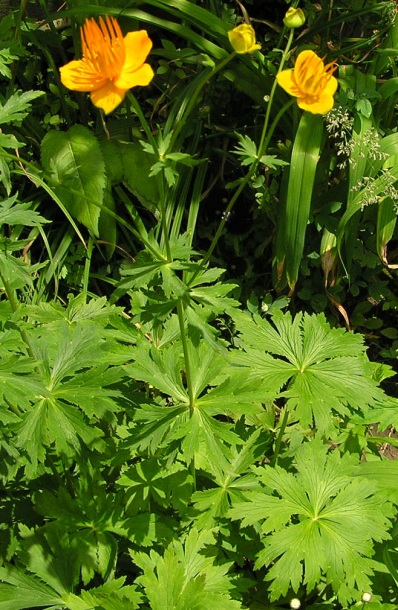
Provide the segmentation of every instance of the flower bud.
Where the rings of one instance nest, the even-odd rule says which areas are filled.
[[[290,608],[293,610],[299,610],[301,606],[301,603],[299,599],[295,598],[292,598],[290,602]]]
[[[303,10],[299,8],[290,7],[286,13],[283,22],[287,28],[298,28],[304,25],[306,19]]]
[[[261,48],[261,45],[256,43],[255,32],[252,26],[248,24],[241,24],[228,32],[228,37],[232,47],[236,53],[240,54],[251,53]]]
[[[372,595],[370,593],[366,592],[362,594],[362,601],[366,603],[366,602],[370,602],[372,598]]]

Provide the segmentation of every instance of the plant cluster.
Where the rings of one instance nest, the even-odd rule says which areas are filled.
[[[398,341],[395,250],[398,193],[397,70],[398,23],[394,2],[275,2],[221,2],[213,0],[69,1],[57,12],[42,0],[23,4],[0,20],[0,76],[4,86],[0,101],[0,288],[0,375],[2,431],[0,438],[0,610],[134,610],[231,610],[235,609],[394,610],[398,607],[397,449],[398,409],[394,380]]]

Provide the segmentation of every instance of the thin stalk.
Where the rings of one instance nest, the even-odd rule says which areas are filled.
[[[159,204],[160,212],[161,216],[162,236],[162,240],[165,245],[167,262],[172,262],[172,256],[171,252],[169,234],[166,215],[166,207],[164,197],[161,197]]]
[[[165,245],[167,262],[172,262],[172,257],[170,245],[170,236],[169,228],[167,220],[167,215],[166,194],[168,193],[168,189],[165,189],[165,179],[163,173],[159,173],[156,177],[157,181],[157,185],[159,190],[159,206],[161,225],[161,237],[160,244],[161,246]]]
[[[184,357],[185,371],[186,382],[188,393],[189,399],[189,403],[190,415],[192,416],[195,406],[195,397],[193,392],[191,367],[187,339],[185,329],[184,314],[183,303],[181,297],[177,303],[177,310],[179,325]]]
[[[159,205],[161,217],[162,234],[166,250],[166,257],[168,261],[171,261],[171,252],[170,248],[169,235],[166,218],[165,191],[162,176],[156,176],[157,183],[160,191]],[[153,135],[150,127],[135,96],[129,91],[127,95],[138,117],[150,145],[152,146],[156,160],[159,156],[159,151],[157,143]]]
[[[266,131],[263,131],[264,138],[260,143],[262,150],[262,152],[259,147],[260,152],[257,159],[250,167],[248,172],[235,192],[223,214],[223,217],[218,226],[216,233],[208,250],[203,260],[203,264],[206,264],[210,258],[222,233],[228,217],[235,203],[257,168],[259,161],[264,154],[275,129],[280,119],[286,111],[294,102],[294,100],[289,100],[281,109],[277,114],[269,129],[266,138],[265,135]]]
[[[135,96],[129,91],[127,93],[127,98],[130,102],[134,109],[139,119],[139,120],[149,142],[153,148],[154,152],[157,153],[158,149],[157,143],[152,133],[152,131],[138,102]]]
[[[90,234],[87,244],[85,263],[83,276],[82,287],[82,292],[85,302],[87,299],[88,287],[90,275],[90,271],[91,263],[93,248],[93,239]]]
[[[205,84],[210,80],[221,70],[235,57],[236,53],[234,50],[218,64],[211,69],[210,71],[206,72],[200,80],[188,103],[184,114],[176,124],[175,128],[173,129],[170,143],[169,150],[173,150],[174,145],[177,139],[196,103],[198,97]]]
[[[205,256],[203,263],[206,264],[210,258],[215,248],[225,226],[226,220],[236,201],[257,168],[260,161],[265,152],[271,138],[274,130],[280,119],[283,114],[291,104],[292,100],[285,104],[281,110],[277,114],[269,130],[268,129],[271,111],[277,83],[276,77],[271,89],[264,121],[263,128],[257,152],[256,160],[252,163],[246,175],[235,192],[228,205],[224,213],[208,251]],[[288,56],[293,39],[294,34],[294,30],[290,29],[288,40],[284,49],[277,73],[281,72]]]
[[[277,81],[275,77],[271,90],[264,122],[263,129],[258,148],[258,158],[256,162],[258,164],[259,160],[264,153],[267,144],[268,144],[270,137],[266,138],[267,131],[275,92],[277,85]],[[282,56],[277,73],[278,74],[283,70],[285,62],[286,62],[294,36],[294,29],[290,29],[287,43],[282,55]]]
[[[270,464],[273,468],[277,463],[280,451],[282,441],[285,431],[288,420],[289,412],[286,406],[285,408],[284,415],[279,433],[275,443],[275,448],[273,456],[270,463]]]

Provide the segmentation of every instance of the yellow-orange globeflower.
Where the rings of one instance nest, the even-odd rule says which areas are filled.
[[[82,59],[72,61],[60,68],[61,80],[64,86],[74,91],[89,92],[92,101],[95,106],[101,108],[107,114],[114,110],[123,100],[127,91],[136,86],[147,86],[155,75],[152,69],[145,61],[152,47],[152,43],[145,30],[130,32],[124,38],[116,18],[106,16],[105,21],[101,16],[98,23],[93,19],[87,19],[81,30]]]
[[[228,32],[228,36],[230,43],[232,47],[236,53],[241,54],[252,53],[260,49],[261,49],[261,45],[256,42],[255,32],[252,26],[249,24],[244,23],[239,25],[233,29]]]
[[[312,50],[304,50],[298,56],[294,68],[281,71],[276,78],[279,85],[288,93],[297,98],[297,103],[300,108],[314,114],[324,114],[328,112],[333,108],[334,102],[334,95],[337,89],[338,83],[337,79],[333,76],[336,66],[334,62],[326,64]]]

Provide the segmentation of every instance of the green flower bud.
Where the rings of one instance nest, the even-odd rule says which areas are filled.
[[[303,26],[306,20],[305,15],[302,9],[290,7],[286,13],[283,22],[287,28],[298,28]]]

